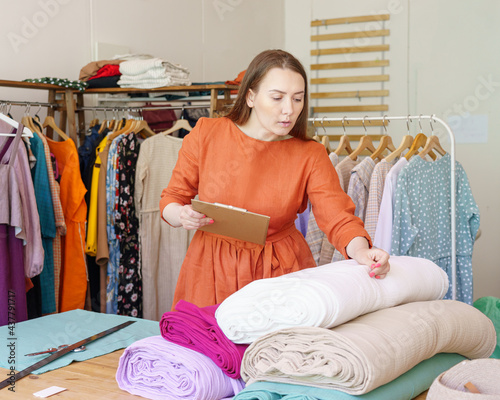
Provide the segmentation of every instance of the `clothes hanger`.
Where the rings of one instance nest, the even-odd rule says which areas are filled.
[[[408,133],[403,137],[399,146],[387,156],[383,159],[387,162],[391,162],[402,154],[406,149],[410,149],[410,148],[414,141],[414,139],[412,135],[410,135],[409,128],[409,124],[407,125],[408,129]]]
[[[386,150],[394,151],[396,149],[392,141],[392,137],[387,134],[387,130],[386,126],[385,121],[386,116],[384,114],[383,121],[383,125],[385,132],[385,134],[381,137],[379,145],[376,149],[376,151],[371,155],[371,159],[374,160],[378,159],[382,160],[382,153]]]
[[[56,123],[54,117],[50,116],[46,116],[46,117],[43,124],[43,128],[51,127],[53,130],[55,132],[65,141],[69,139],[69,138],[62,129],[59,128]]]
[[[323,117],[321,121],[321,125],[324,131],[324,134],[321,139],[321,143],[325,146],[328,156],[332,151],[332,149],[330,147],[330,140],[327,134],[326,129],[324,126],[324,118],[326,117]]]
[[[367,133],[365,122],[366,115],[363,119],[362,124],[365,130],[365,135],[360,138],[360,142],[356,148],[349,156],[352,160],[356,160],[357,158],[364,150],[369,150],[373,154],[376,150],[373,144],[372,139]]]
[[[187,120],[183,118],[182,113],[181,111],[181,118],[176,120],[173,126],[170,128],[166,130],[159,133],[159,134],[164,135],[168,135],[178,130],[183,129],[184,129],[190,132],[193,129]],[[313,124],[314,126],[314,121]]]
[[[430,119],[431,133],[432,131],[431,136],[429,136],[423,149],[418,155],[424,159],[425,159],[426,154],[427,156],[431,151],[435,151],[438,152],[441,156],[445,156],[446,152],[442,147],[439,141],[439,140],[438,136],[434,135],[433,126],[432,127],[432,122]]]
[[[420,149],[424,147],[427,141],[427,137],[424,133],[423,135],[422,128],[421,132],[416,135],[412,144],[409,151],[406,153],[405,157],[408,161],[414,155],[418,153]],[[434,160],[436,159],[436,155],[434,153],[430,152],[427,154]],[[407,119],[407,123],[408,131],[409,133],[409,116]],[[421,124],[420,127],[421,128]]]
[[[108,136],[108,142],[112,141],[113,140],[117,137],[122,134],[128,134],[135,131],[136,124],[138,121],[131,118],[127,120],[123,128],[119,130],[111,132]]]
[[[338,145],[335,151],[334,152],[338,157],[346,152],[349,156],[353,151],[350,144],[349,138],[346,132],[345,127],[345,117],[346,119],[345,115],[342,120],[342,125],[344,133],[341,137]]]
[[[17,129],[19,128],[19,123],[13,119],[6,115],[7,114],[9,114],[10,107],[4,115],[4,113],[0,112],[0,120],[4,121],[5,122],[14,128]],[[22,136],[25,137],[33,137],[33,133],[28,127],[24,126]],[[7,132],[0,132],[0,136],[16,137],[16,133]]]
[[[316,125],[315,127],[315,122],[316,118],[314,117],[312,117],[312,126],[314,129],[314,134],[312,138],[319,143],[321,143],[321,137],[317,134]]]
[[[100,128],[98,132],[99,135],[103,133],[104,130],[108,127],[109,121],[108,122],[107,116],[106,109],[104,109],[104,119],[101,124]]]
[[[137,134],[141,134],[144,137],[150,137],[155,135],[156,134],[149,126],[146,120],[140,120],[135,122],[137,122],[137,123],[134,128],[134,132]]]

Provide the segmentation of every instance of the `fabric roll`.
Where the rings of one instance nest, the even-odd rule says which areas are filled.
[[[355,395],[367,393],[399,377],[422,361],[440,353],[457,353],[471,359],[490,357],[496,345],[496,334],[492,321],[472,306],[454,300],[435,300],[437,301],[415,302],[376,311],[329,330],[315,327],[299,327],[286,329],[265,335],[250,345],[243,357],[241,375],[248,385],[258,381],[266,381],[301,384],[308,386],[338,390]]]
[[[228,377],[209,358],[202,354],[170,342],[159,336],[153,336],[138,341],[127,347],[120,358],[116,376],[117,383],[120,388],[132,394],[151,399],[174,400],[186,399],[195,400],[217,400],[238,393],[244,386],[241,380],[235,380]]]
[[[460,363],[447,371],[443,372],[432,384],[427,395],[427,400],[496,400],[500,399],[500,360],[496,359],[480,359],[476,360],[467,360]],[[479,393],[472,393],[464,386],[468,383],[472,383]]]
[[[247,386],[233,400],[278,400],[282,399],[287,400],[375,400],[405,400],[412,399],[429,388],[432,383],[437,376],[465,359],[464,357],[457,354],[448,354],[442,353],[436,355],[429,359],[423,361],[406,373],[392,381],[368,393],[357,396],[351,395],[337,390],[318,388],[303,385],[268,382],[257,382]]]
[[[448,278],[445,272],[431,261],[419,258],[403,256],[390,257],[391,270],[385,279],[374,279],[369,277],[370,268],[351,260],[343,261],[303,270],[274,278],[257,280],[249,284],[230,296],[221,303],[215,314],[218,324],[226,336],[235,343],[251,343],[264,334],[279,330],[296,326],[331,328],[370,312],[410,302],[442,299],[448,290]]]
[[[215,311],[219,305],[210,306],[201,308],[191,303],[181,300],[175,306],[176,311],[165,312],[160,321],[160,328],[162,337],[169,341],[204,354],[208,357],[227,375],[232,378],[241,378],[240,372],[241,362],[245,351],[248,346],[235,344],[227,338],[217,324],[215,317]]]

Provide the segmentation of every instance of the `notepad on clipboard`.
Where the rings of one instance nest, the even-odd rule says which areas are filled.
[[[198,229],[204,231],[219,234],[241,240],[263,245],[265,244],[270,218],[269,216],[253,213],[241,208],[218,203],[210,203],[192,199],[192,206],[195,211],[202,213],[214,220],[213,224],[207,225]]]

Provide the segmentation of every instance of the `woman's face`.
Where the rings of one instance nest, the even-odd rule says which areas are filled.
[[[304,80],[300,74],[288,69],[276,68],[272,68],[263,78],[256,92],[250,89],[247,95],[247,104],[252,109],[248,123],[246,125],[252,137],[268,141],[279,140],[288,135],[295,124],[303,108],[305,92],[305,84]]]

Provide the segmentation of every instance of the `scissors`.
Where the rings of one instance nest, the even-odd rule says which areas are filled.
[[[56,348],[50,348],[44,351],[33,353],[26,354],[25,356],[35,356],[43,354],[54,353],[60,350],[69,346],[70,345],[65,344],[63,345],[61,345]],[[86,346],[80,346],[71,351],[76,352],[81,352],[86,350]]]

